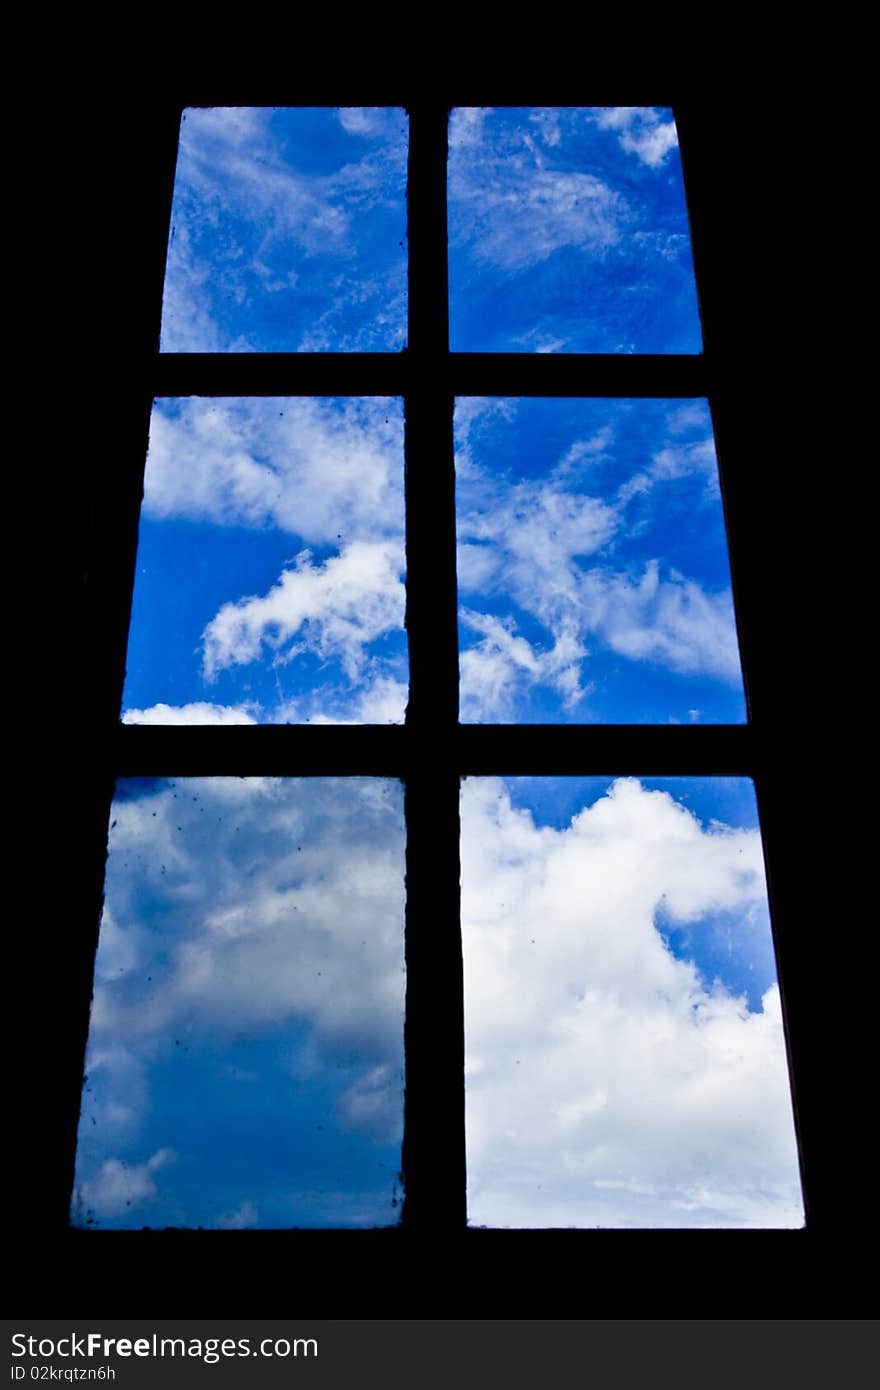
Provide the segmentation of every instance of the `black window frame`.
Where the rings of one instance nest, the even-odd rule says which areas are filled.
[[[455,1258],[462,1298],[479,1301],[491,1279],[493,1307],[603,1315],[635,1259],[658,1280],[667,1268],[710,1262],[731,1289],[756,1266],[768,1306],[780,1276],[787,1289],[807,1291],[831,1256],[846,1249],[841,1211],[841,1166],[829,1139],[823,1085],[830,1062],[811,1015],[821,974],[798,928],[811,899],[791,821],[805,786],[804,729],[783,694],[795,639],[779,630],[778,614],[792,556],[791,507],[773,476],[766,448],[755,457],[755,422],[765,417],[751,393],[769,390],[779,358],[778,333],[769,347],[740,307],[746,272],[731,265],[729,174],[740,139],[725,93],[695,93],[684,83],[596,83],[545,78],[539,81],[361,82],[172,84],[148,96],[112,148],[128,156],[115,225],[126,234],[124,312],[111,305],[124,277],[107,284],[99,332],[84,324],[85,360],[71,343],[66,370],[77,387],[103,387],[100,440],[75,553],[85,573],[72,667],[81,672],[77,749],[64,751],[75,786],[58,849],[60,919],[41,967],[41,993],[25,1080],[41,1102],[22,1138],[21,1278],[25,1289],[68,1288],[84,1279],[97,1297],[129,1306],[132,1289],[149,1290],[161,1270],[170,1301],[183,1299],[197,1276],[206,1309],[214,1293],[266,1290],[267,1258],[307,1267],[315,1312],[332,1289],[339,1313],[376,1314],[387,1302],[377,1270],[409,1309],[450,1290],[436,1271],[440,1254]],[[457,878],[448,872],[438,890],[437,856],[457,865],[459,775],[539,773],[750,775],[758,794],[795,1098],[807,1213],[805,1232],[481,1231],[465,1226],[462,1017],[442,991],[461,994]],[[211,773],[403,775],[407,782],[407,919],[448,923],[442,959],[421,930],[408,930],[406,1207],[403,1226],[384,1232],[80,1232],[69,1229],[68,1214],[110,801],[116,775]],[[404,729],[145,729],[118,725],[150,404],[157,395],[211,394],[404,395],[408,452],[421,463],[407,470],[408,606],[433,622],[431,642],[421,649],[411,626],[412,722]],[[702,396],[710,401],[716,431],[750,718],[745,728],[457,726],[450,654],[456,650],[452,405],[455,395]],[[444,354],[438,347],[447,313],[445,287],[445,114],[453,105],[599,105],[613,102],[673,107],[682,148],[705,348],[699,358]],[[169,358],[158,356],[159,312],[180,111],[188,105],[404,105],[411,116],[410,298],[417,316],[403,354]],[[546,1266],[571,1247],[601,1261],[603,1276],[588,1308]],[[84,138],[100,149],[106,110],[79,116]],[[772,198],[773,160],[758,158],[758,195]],[[758,268],[756,279],[773,328],[785,323]],[[746,266],[755,274],[761,256],[745,248]],[[100,259],[83,252],[82,263],[100,272]],[[443,278],[436,275],[438,241],[443,242]],[[437,491],[420,487],[429,472]]]

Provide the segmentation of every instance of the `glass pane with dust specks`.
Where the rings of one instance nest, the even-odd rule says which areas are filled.
[[[71,1220],[87,1228],[202,1227],[214,1229],[389,1226],[398,1222],[403,1094],[404,914],[404,830],[402,786],[385,779],[215,778],[120,780],[114,802],[81,1113]]]
[[[677,132],[670,109],[647,107],[603,108],[459,108],[452,112],[449,135],[449,259],[451,342],[454,350],[487,352],[700,353],[701,337]]]
[[[461,714],[467,723],[741,723],[746,714],[723,511],[711,417],[705,400],[465,398],[457,402],[455,415]]]
[[[393,398],[205,398],[158,399],[153,406],[140,526],[122,717],[127,724],[403,723],[408,690],[405,620],[402,402]]]
[[[462,899],[466,1032],[466,1112],[469,1222],[488,1227],[797,1228],[804,1222],[781,1010],[753,785],[744,778],[610,779],[606,778],[468,778],[462,788]]]
[[[163,303],[161,346],[163,352],[399,351],[406,342],[406,171],[408,132],[405,112],[392,108],[238,108],[187,108],[181,122]]]

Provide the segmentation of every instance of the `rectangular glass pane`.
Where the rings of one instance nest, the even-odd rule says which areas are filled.
[[[458,351],[645,353],[695,353],[702,348],[677,132],[670,109],[620,106],[616,108],[457,108],[451,115],[449,139],[449,252],[451,344]]]
[[[123,707],[124,722],[170,724],[265,723],[401,723],[409,684],[404,614],[403,429],[401,401],[387,398],[184,398],[154,402],[141,520]]]
[[[705,400],[459,399],[455,412],[461,710],[462,722],[575,723],[737,723],[746,717],[712,423]]]
[[[799,1227],[803,1216],[783,1030],[754,793],[748,779],[592,779],[588,778],[468,778],[462,789],[462,902],[466,1015],[468,1207],[471,1224],[500,1227]]]
[[[399,351],[404,345],[406,316],[406,207],[407,120],[404,111],[390,108],[189,108],[184,112],[180,134],[164,295],[161,346],[165,352]]]
[[[404,971],[403,940],[404,827],[402,786],[378,779],[186,778],[121,780],[114,801],[80,1124],[72,1218],[76,1225],[101,1228],[182,1227],[368,1227],[396,1224],[400,1210],[399,1175],[402,1120]]]

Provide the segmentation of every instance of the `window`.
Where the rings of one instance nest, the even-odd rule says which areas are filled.
[[[126,459],[121,446],[99,489],[102,544],[93,574],[97,630],[107,649],[94,728],[118,707],[127,614],[119,599],[121,578],[130,584],[137,506],[136,472],[142,462],[150,401],[159,394],[371,394],[405,396],[408,444],[425,463],[420,474],[407,476],[407,525],[413,538],[409,576],[412,720],[406,730],[281,728],[197,730],[123,728],[102,741],[91,826],[91,877],[80,874],[84,900],[80,920],[92,934],[110,776],[204,773],[406,776],[408,834],[407,917],[441,924],[433,939],[410,931],[408,943],[407,1095],[407,1229],[447,1237],[462,1226],[464,1211],[461,1061],[462,1021],[456,875],[437,868],[457,864],[458,775],[608,773],[671,775],[730,773],[756,776],[774,887],[784,906],[786,875],[771,846],[788,844],[784,822],[785,770],[773,753],[773,697],[761,682],[772,637],[758,615],[760,582],[739,573],[739,542],[757,533],[750,511],[756,492],[745,465],[738,481],[733,460],[749,457],[749,442],[730,395],[739,343],[722,343],[723,311],[712,317],[711,291],[719,282],[712,239],[713,195],[707,131],[698,131],[686,108],[679,111],[680,134],[691,174],[698,278],[705,297],[706,359],[495,357],[445,358],[446,294],[438,267],[445,253],[443,223],[445,101],[412,111],[410,262],[411,330],[406,354],[352,358],[204,360],[150,359],[139,391],[111,406],[107,421],[126,420]],[[456,727],[456,605],[451,412],[455,393],[492,395],[709,396],[715,409],[731,520],[732,546],[753,718],[752,728]],[[141,187],[145,202],[170,189],[174,124],[170,110],[163,122],[145,121],[144,139],[164,132],[165,148],[155,183]],[[66,1015],[73,1034],[84,1040],[88,944],[70,948],[82,994]],[[470,1242],[477,1265],[504,1260],[485,1248],[510,1250],[514,1234],[472,1232]],[[603,1256],[613,1268],[620,1259],[603,1234]],[[69,1086],[63,1113],[73,1117],[78,1102]],[[308,1247],[318,1269],[327,1267],[313,1240]],[[153,304],[160,275],[142,290]],[[697,190],[702,176],[709,190],[701,207]],[[786,985],[786,932],[782,927],[783,981]],[[155,338],[155,315],[143,339]],[[377,1257],[391,1270],[394,1255]],[[563,1233],[584,1240],[591,1233]]]

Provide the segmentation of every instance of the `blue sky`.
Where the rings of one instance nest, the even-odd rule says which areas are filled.
[[[505,351],[634,353],[699,352],[702,348],[677,138],[671,112],[655,108],[492,109],[466,108],[453,112],[450,124],[449,207],[451,346],[456,351]]]
[[[215,351],[398,351],[404,345],[406,316],[405,202],[407,134],[405,113],[392,109],[331,109],[218,108],[186,110],[181,128],[164,299],[161,347],[166,352]]]
[[[745,714],[711,421],[704,401],[463,401],[456,409],[462,718],[467,722],[740,722]],[[402,418],[400,400],[188,399],[154,403],[122,717],[145,723],[403,722],[407,695]],[[453,111],[450,123],[449,205],[452,347],[510,351],[699,351],[700,342],[680,164],[672,114],[655,108],[469,109]],[[407,124],[399,109],[189,109],[182,123],[163,311],[164,351],[399,350],[405,341]]]
[[[123,719],[139,723],[402,722],[408,675],[405,634],[402,404],[393,398],[190,399],[157,401],[153,407],[123,703]]]
[[[468,779],[462,793],[470,1217],[478,1223],[508,1225],[798,1225],[801,1218],[781,1026],[753,790],[740,779],[482,779]],[[201,1225],[218,1227],[387,1224],[398,1219],[402,1079],[404,835],[400,784],[371,779],[203,779],[121,782],[114,805],[79,1146],[74,1220],[108,1226]],[[402,401],[388,398],[180,398],[153,403],[122,718],[145,724],[403,723],[407,700]],[[455,414],[462,719],[467,722],[737,723],[745,714],[713,431],[706,401],[464,399]],[[453,348],[516,351],[698,351],[700,346],[674,127],[667,111],[611,110],[453,113],[450,129],[450,250]],[[182,130],[163,314],[163,351],[400,350],[405,338],[405,118],[399,111],[188,111]]]
[[[711,416],[705,401],[511,399],[459,400],[456,412],[456,446],[461,712],[466,722],[736,723],[746,718]]]
[[[735,723],[746,717],[710,413],[704,401],[469,399],[456,405],[456,444],[461,710],[465,722]],[[127,722],[403,722],[407,697],[402,404],[395,398],[186,399],[155,402],[146,469],[123,713]]]

